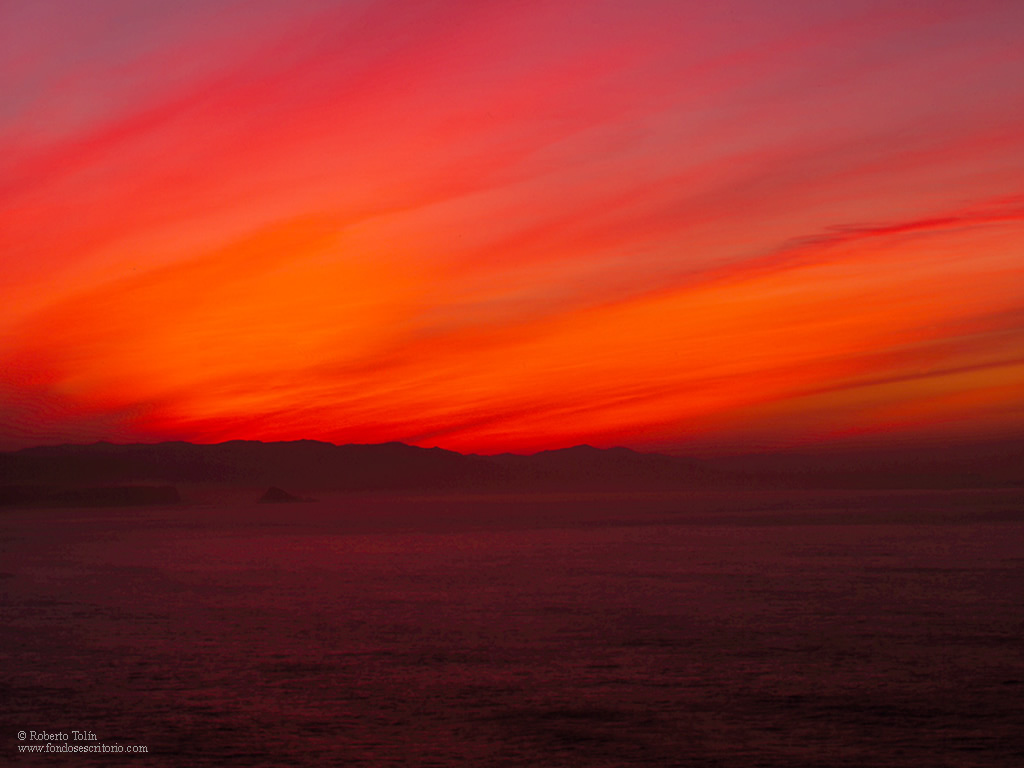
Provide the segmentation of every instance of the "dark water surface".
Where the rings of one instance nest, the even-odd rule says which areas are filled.
[[[278,506],[232,503],[139,509],[5,511],[0,516],[0,765],[473,766],[1024,766],[1024,504],[1021,491],[964,492],[717,494],[636,497],[460,498],[367,497]],[[99,743],[148,746],[148,755],[18,755],[18,732],[76,730],[95,732]]]

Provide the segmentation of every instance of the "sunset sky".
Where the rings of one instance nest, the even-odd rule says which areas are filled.
[[[1024,436],[1024,2],[1019,0],[577,1],[79,0],[0,2],[0,449],[45,443],[319,439],[338,443],[398,441],[469,452],[532,451],[581,443],[680,452],[747,450],[890,439],[967,440]]]

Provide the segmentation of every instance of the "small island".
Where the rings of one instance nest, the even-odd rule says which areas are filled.
[[[259,503],[284,503],[307,502],[315,501],[311,498],[305,498],[296,496],[278,487],[275,486],[268,489],[259,500]]]

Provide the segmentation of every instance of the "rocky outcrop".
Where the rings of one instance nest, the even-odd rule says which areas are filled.
[[[270,487],[259,500],[260,503],[285,503],[309,501],[311,500],[295,496],[278,487]]]
[[[116,486],[80,487],[56,489],[44,487],[20,487],[10,486],[0,489],[0,506],[71,507],[119,507],[176,504],[182,502],[177,487],[168,485],[155,486],[145,485],[120,485]]]

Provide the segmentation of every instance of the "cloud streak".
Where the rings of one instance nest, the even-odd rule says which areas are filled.
[[[1018,3],[887,7],[868,2],[759,4],[595,3],[584,12],[570,3],[371,2],[291,5],[264,0],[244,9],[231,3],[102,3],[87,20],[77,4],[54,2],[7,10],[27,41],[6,46],[3,86],[15,95],[0,112],[0,273],[6,300],[0,310],[0,436],[9,445],[66,439],[318,438],[339,441],[406,440],[473,451],[538,449],[579,442],[667,447],[839,438],[853,430],[949,430],[951,438],[985,431],[1022,377],[1005,346],[1022,328],[1024,106],[1017,95],[1022,54],[1010,30],[1024,21]]]

